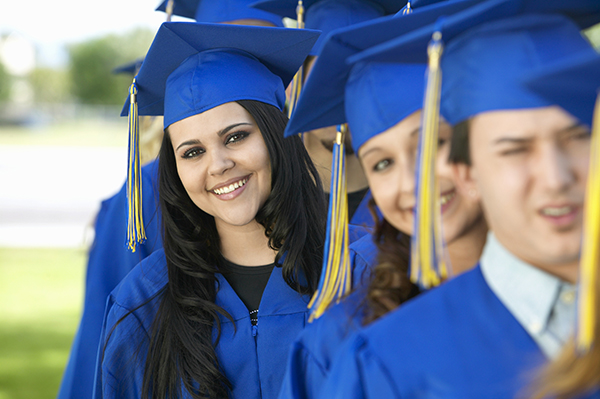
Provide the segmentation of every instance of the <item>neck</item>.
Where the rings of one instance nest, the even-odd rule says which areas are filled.
[[[478,263],[484,248],[486,241],[488,229],[487,223],[482,216],[462,235],[450,243],[447,248],[452,270],[454,276],[458,275],[472,268]]]
[[[221,223],[216,219],[216,225],[219,235],[222,255],[229,261],[242,266],[260,266],[273,263],[277,252],[269,247],[264,227],[255,221],[243,226],[234,226]]]

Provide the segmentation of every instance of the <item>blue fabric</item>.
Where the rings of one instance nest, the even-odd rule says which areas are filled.
[[[323,31],[321,36],[314,46],[310,54],[316,56],[320,55],[328,34],[332,31],[382,17],[390,14],[394,14],[400,10],[403,4],[401,0],[309,0],[303,2],[305,13],[304,19],[306,28]],[[265,0],[251,5],[254,7],[289,18],[296,19],[297,0]]]
[[[166,22],[160,26],[136,78],[138,113],[142,115],[164,115],[165,128],[179,120],[225,103],[242,99],[257,100],[283,109],[285,98],[285,89],[306,57],[320,33],[315,31],[282,28],[183,22]],[[121,114],[125,117],[129,112],[130,98],[127,99]],[[183,92],[181,86],[187,86]]]
[[[369,202],[372,198],[371,190],[368,190],[367,192],[356,209],[349,223],[351,225],[361,226],[370,229],[374,228],[375,222],[368,206]],[[376,206],[376,210],[380,218],[382,217],[380,210]],[[356,241],[351,238],[351,242]]]
[[[307,305],[310,298],[299,294],[290,288],[283,279],[280,267],[275,267],[262,296],[257,326],[252,326],[248,310],[221,274],[216,275],[220,289],[217,294],[216,304],[224,308],[235,319],[235,324],[220,315],[222,328],[220,341],[216,348],[216,353],[224,373],[233,385],[230,398],[275,398],[279,390],[290,346],[293,340],[304,327],[308,316]],[[101,345],[106,344],[102,362],[97,365],[94,398],[140,398],[144,366],[152,323],[160,302],[160,292],[168,282],[164,251],[158,250],[147,258],[132,271],[111,294],[107,302]],[[112,330],[116,322],[131,311],[133,312]],[[135,308],[149,300],[145,306]],[[98,359],[102,358],[100,351]]]
[[[579,27],[565,17],[558,15],[524,15],[489,23],[473,29],[451,41],[447,46],[441,64],[444,76],[442,85],[441,104],[441,111],[452,125],[483,112],[508,109],[519,109],[551,106],[551,102],[526,88],[522,83],[522,76],[531,69],[550,64],[570,55],[586,51],[591,54],[595,52],[587,40],[582,37]]]
[[[282,18],[276,15],[250,7],[250,4],[255,0],[204,0],[174,0],[173,15],[194,19],[199,22],[219,23],[245,19],[255,19],[262,20],[273,23],[276,26],[283,27]],[[158,6],[156,10],[166,12],[166,7],[169,0],[165,0]]]
[[[127,215],[125,186],[114,196],[102,202],[101,207],[95,222],[95,236],[88,257],[85,286],[85,296],[81,320],[74,340],[58,394],[58,399],[73,399],[90,398],[92,394],[95,364],[106,300],[109,294],[128,273],[142,260],[155,250],[163,247],[160,231],[160,213],[158,205],[157,159],[142,168],[143,210],[147,239],[133,254],[126,246],[126,227]]]
[[[594,107],[600,86],[600,54],[592,53],[586,51],[582,54],[576,54],[575,56],[566,58],[554,64],[532,71],[524,77],[525,84],[533,91],[546,98],[551,102],[560,106],[576,117],[582,122],[591,127],[594,111]]]
[[[360,327],[363,315],[360,306],[365,296],[370,279],[372,270],[376,267],[378,250],[370,234],[353,243],[350,247],[350,256],[353,269],[353,292],[341,302],[331,307],[319,318],[307,326],[292,344],[288,363],[279,398],[314,398],[328,376],[331,364],[341,344],[345,338]]]
[[[352,145],[356,154],[362,144],[372,137],[393,126],[406,116],[422,107],[424,88],[425,60],[420,66],[401,64],[362,66],[347,61],[352,57],[380,44],[436,21],[439,16],[459,12],[482,0],[468,0],[457,2],[443,2],[424,9],[417,10],[409,16],[394,17],[390,16],[341,29],[329,35],[319,56],[302,90],[300,97],[284,133],[285,137],[319,128],[348,122],[352,138]],[[376,74],[380,71],[386,74],[385,78]],[[374,82],[377,86],[371,87]]]
[[[390,314],[355,334],[343,347],[334,361],[330,376],[320,396],[324,398],[478,398],[512,398],[526,386],[530,373],[545,362],[545,358],[533,340],[489,288],[478,266],[435,289],[421,295]]]

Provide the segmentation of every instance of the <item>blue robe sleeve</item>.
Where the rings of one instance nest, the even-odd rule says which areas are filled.
[[[127,216],[125,184],[116,195],[102,202],[95,224],[95,237],[88,256],[85,287],[85,294],[82,317],[73,343],[58,395],[58,399],[82,399],[91,398],[94,378],[94,368],[106,301],[109,294],[117,285],[133,268],[137,264],[155,250],[163,247],[160,232],[160,218],[157,199],[157,161],[153,161],[142,168],[143,214],[147,239],[133,254],[125,245]]]
[[[138,319],[135,313],[131,313],[120,305],[111,303],[110,298],[107,307],[107,313],[102,331],[96,365],[96,373],[93,396],[94,399],[129,398],[140,398],[142,389],[144,368],[149,339],[142,322]]]

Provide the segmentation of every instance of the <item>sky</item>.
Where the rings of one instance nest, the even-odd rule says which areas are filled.
[[[163,12],[154,11],[161,1],[157,0],[106,0],[100,1],[80,0],[1,0],[0,25],[0,35],[15,32],[32,41],[37,49],[39,63],[48,66],[59,66],[66,62],[66,55],[64,48],[66,44],[79,42],[111,33],[122,33],[138,27],[146,27],[156,31],[166,17]]]

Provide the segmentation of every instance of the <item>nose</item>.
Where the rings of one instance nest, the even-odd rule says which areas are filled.
[[[221,148],[217,149],[212,149],[209,153],[209,164],[208,171],[210,175],[214,176],[218,176],[223,174],[234,167],[235,163],[231,156],[230,152],[225,148]]]
[[[568,189],[573,183],[576,177],[574,165],[577,161],[571,157],[556,144],[552,144],[547,146],[541,155],[541,159],[540,166],[538,170],[540,180],[547,190],[556,193],[561,193]]]
[[[399,187],[402,194],[409,194],[414,195],[416,188],[416,159],[411,158],[402,163],[401,167]]]

